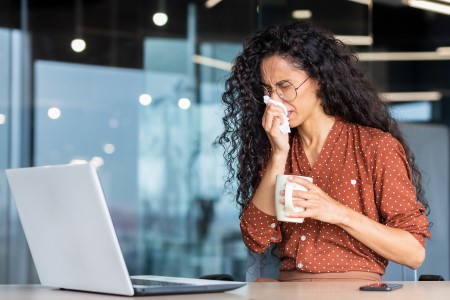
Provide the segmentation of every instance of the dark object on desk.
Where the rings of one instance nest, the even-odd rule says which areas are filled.
[[[424,274],[419,276],[419,281],[445,281],[445,279],[440,275],[434,275]]]
[[[372,283],[360,287],[360,290],[363,291],[390,291],[401,288],[404,286],[402,284],[398,284],[380,283]]]
[[[215,280],[228,281],[235,281],[233,277],[231,275],[227,274],[211,274],[207,275],[204,275],[198,278],[201,279]]]

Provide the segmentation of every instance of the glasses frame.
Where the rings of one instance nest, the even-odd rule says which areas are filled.
[[[297,95],[297,91],[310,77],[309,75],[305,80],[300,83],[298,87],[295,87],[291,82],[287,80],[283,80],[276,83],[275,86],[275,91],[278,96],[282,99],[287,102],[290,102],[296,99],[298,94]],[[291,99],[286,99],[278,89],[280,83],[287,83],[291,85],[294,88],[295,92],[295,96]],[[268,96],[271,97],[273,91],[269,91],[265,86],[261,85],[262,88],[266,91]]]

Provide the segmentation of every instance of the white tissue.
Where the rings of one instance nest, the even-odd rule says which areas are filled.
[[[289,120],[287,116],[287,107],[281,102],[276,101],[265,95],[263,98],[266,105],[270,103],[278,106],[282,108],[284,112],[283,118],[283,122],[279,127],[281,132],[285,134],[286,133],[290,133],[291,131],[289,125]]]

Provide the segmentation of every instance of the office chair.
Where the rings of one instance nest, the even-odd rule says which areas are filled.
[[[255,281],[258,278],[272,278],[277,279],[279,276],[279,268],[280,262],[274,251],[274,245],[272,245],[265,252],[260,254],[249,251],[247,253],[247,264],[246,281],[249,282]]]
[[[444,277],[440,275],[439,275],[424,274],[419,276],[419,281],[445,281]]]

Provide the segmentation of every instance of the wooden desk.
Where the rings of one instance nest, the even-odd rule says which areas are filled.
[[[128,297],[79,292],[58,290],[44,287],[37,285],[0,285],[0,300],[73,300],[77,299],[104,300],[148,299],[157,300],[185,299],[189,300],[200,299],[237,300],[254,299],[258,300],[313,299],[340,300],[351,300],[378,299],[387,300],[391,299],[402,300],[421,300],[448,299],[450,296],[450,281],[443,281],[441,282],[404,282],[404,287],[400,289],[388,292],[365,292],[357,290],[361,284],[357,282],[324,282],[302,283],[274,283],[272,282],[250,283],[246,286],[230,292],[209,294],[176,295],[164,296],[140,297]]]

